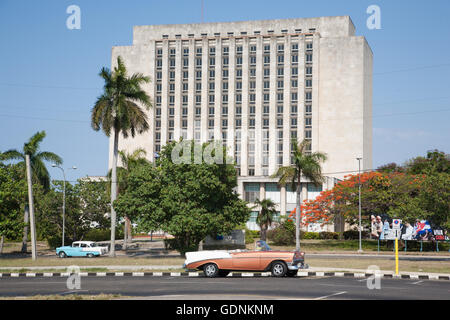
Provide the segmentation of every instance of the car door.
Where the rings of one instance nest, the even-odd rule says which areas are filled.
[[[69,256],[77,256],[77,253],[79,249],[79,243],[73,243],[71,247],[67,250],[66,254]]]
[[[80,243],[80,247],[78,252],[78,256],[85,256],[87,255],[89,251],[88,246],[86,243]]]
[[[232,264],[234,270],[260,270],[260,255],[258,251],[248,251],[244,252],[238,252],[233,254]]]

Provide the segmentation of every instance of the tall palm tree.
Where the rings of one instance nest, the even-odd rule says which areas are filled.
[[[126,139],[130,134],[133,138],[137,133],[141,134],[149,129],[148,119],[145,111],[138,105],[143,105],[147,111],[151,106],[150,98],[147,94],[141,87],[141,85],[149,82],[150,78],[138,73],[128,76],[126,68],[120,55],[117,59],[117,65],[112,72],[107,68],[102,68],[99,75],[105,80],[103,95],[99,96],[91,112],[91,127],[98,132],[101,128],[107,137],[113,136],[113,154],[111,174],[111,245],[110,256],[115,257],[115,239],[116,215],[113,204],[117,196],[117,171],[118,149],[118,141],[120,132]]]
[[[321,162],[326,161],[327,157],[325,153],[317,152],[308,152],[307,149],[310,143],[307,139],[299,143],[294,138],[291,143],[292,145],[293,156],[292,166],[280,167],[272,177],[276,177],[279,178],[279,184],[284,185],[291,182],[292,189],[296,188],[297,201],[296,206],[296,250],[300,251],[300,232],[301,210],[302,197],[301,182],[302,176],[316,185],[320,185],[323,181]]]
[[[130,153],[126,153],[123,149],[118,152],[121,162],[121,166],[117,167],[117,177],[118,181],[117,188],[118,194],[124,192],[127,188],[128,177],[131,171],[138,166],[141,165],[150,163],[145,157],[147,153],[143,148],[139,148]],[[127,243],[131,235],[131,223],[129,218],[126,215],[124,218],[125,222],[124,231],[124,249],[128,248],[127,247]],[[108,177],[111,181],[112,170],[109,170]]]
[[[45,161],[60,165],[63,163],[62,159],[54,153],[46,151],[40,151],[40,145],[46,136],[45,130],[33,135],[24,145],[22,152],[15,149],[11,149],[5,152],[1,156],[2,160],[19,160],[21,161],[17,164],[23,168],[24,176],[25,177],[26,166],[25,162],[25,158],[27,154],[30,156],[30,161],[33,175],[32,180],[42,185],[45,192],[50,189],[50,176],[44,162]],[[22,252],[27,252],[28,222],[28,207],[25,205],[24,221],[25,225],[24,230],[22,246]]]
[[[20,160],[19,165],[25,169],[25,158],[26,154],[30,155],[30,161],[33,173],[33,180],[42,185],[45,191],[48,191],[50,187],[50,175],[44,163],[46,161],[60,165],[62,164],[62,159],[54,153],[46,151],[40,151],[40,145],[46,136],[45,130],[33,135],[24,145],[22,152],[15,149],[11,149],[3,153],[2,156],[3,160]]]
[[[264,200],[257,199],[254,204],[258,207],[260,207],[260,211],[257,217],[257,222],[260,228],[261,232],[260,239],[266,241],[266,237],[267,231],[270,226],[273,222],[274,216],[276,213],[276,208],[275,210],[276,204],[270,199],[262,199]]]

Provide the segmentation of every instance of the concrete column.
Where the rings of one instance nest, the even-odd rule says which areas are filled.
[[[284,185],[283,184],[280,188],[280,216],[285,216],[286,214],[286,186]]]
[[[228,74],[228,128],[228,132],[229,138],[227,143],[230,155],[234,158],[235,154],[235,138],[236,134],[235,119],[235,80],[235,42],[234,38],[229,38],[227,46],[222,42],[222,47],[228,46],[229,48],[228,59],[229,57]],[[241,175],[243,173],[241,169]],[[224,58],[225,56],[221,57]]]
[[[168,40],[163,40],[162,70],[162,80],[161,103],[161,151],[163,146],[167,143],[168,119],[168,106],[169,104],[168,97],[169,85],[168,87],[169,79],[169,68],[168,64],[169,62],[168,58],[169,54],[169,44]]]
[[[208,106],[209,108],[208,79],[209,76],[208,71],[208,52],[209,50],[208,41],[205,37],[202,41],[202,69],[201,67],[202,72],[201,83],[202,88],[201,93],[201,143],[207,142],[209,133],[208,124]]]
[[[276,111],[276,82],[277,78],[276,59],[276,38],[271,36],[270,41],[270,102],[269,125],[269,175],[275,173],[277,169],[277,152],[276,147],[278,140],[277,134]]]
[[[187,136],[188,140],[194,140],[194,130],[195,108],[195,93],[194,95],[195,89],[195,40],[189,40],[188,71],[188,115],[187,120],[188,118],[188,132]]]
[[[291,90],[291,50],[290,37],[286,35],[284,45],[284,79],[283,102],[283,166],[290,166],[290,124]]]
[[[249,131],[248,120],[249,107],[248,74],[248,41],[242,41],[240,45],[243,47],[242,56],[242,79],[241,77],[242,85],[242,91],[241,89],[242,97],[242,131],[241,129],[243,139],[246,138],[245,140],[242,140],[241,149],[241,173],[246,176],[248,176],[248,146],[249,142],[248,135]],[[245,37],[244,40],[248,40]]]
[[[261,200],[265,199],[265,184],[266,183],[262,182],[260,184],[260,194],[259,199]]]
[[[215,48],[215,80],[214,78],[215,86],[215,115],[214,117],[215,121],[215,125],[214,132],[215,140],[222,140],[222,132],[223,130],[221,121],[222,105],[222,66],[221,62],[222,56],[222,48],[220,39],[217,38]]]
[[[319,126],[320,122],[319,113],[320,115],[319,108],[320,104],[319,97],[319,75],[318,68],[320,64],[319,58],[320,54],[319,47],[320,49],[320,37],[318,33],[315,33],[313,37],[313,58],[312,95],[312,141],[311,148],[312,152],[320,151],[319,130]]]
[[[298,67],[299,71],[298,76],[298,86],[297,90],[298,96],[298,120],[297,124],[298,128],[297,129],[297,141],[302,141],[305,137],[304,133],[305,129],[304,125],[305,111],[305,66],[306,68],[305,61],[305,35],[300,35],[298,39]]]
[[[255,176],[262,176],[262,116],[263,110],[262,106],[263,90],[262,82],[263,77],[262,64],[262,37],[258,36],[255,44],[249,44],[249,46],[256,45],[256,79],[255,77],[256,84],[255,93],[256,97],[255,104]]]
[[[183,53],[182,51],[181,40],[177,40],[176,43],[175,69],[175,104],[174,127],[174,141],[178,141],[181,135],[181,119],[182,97],[182,93],[181,95],[182,87],[182,80],[181,82],[182,74],[182,62],[181,58]]]

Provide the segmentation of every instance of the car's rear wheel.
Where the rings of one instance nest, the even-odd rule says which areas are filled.
[[[285,263],[280,261],[273,262],[271,270],[272,276],[277,277],[283,277],[286,275],[287,271],[287,267]]]
[[[204,273],[206,277],[211,277],[209,278],[216,277],[219,273],[219,269],[217,265],[213,263],[207,263],[203,268]]]
[[[61,258],[66,258],[67,256],[65,252],[63,251],[62,251],[57,255]]]

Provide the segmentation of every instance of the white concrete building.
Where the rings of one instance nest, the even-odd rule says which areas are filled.
[[[355,35],[355,28],[349,16],[333,17],[307,18],[217,23],[135,26],[133,32],[133,44],[129,46],[115,46],[112,50],[112,64],[114,68],[118,56],[122,56],[130,74],[138,72],[151,77],[151,82],[145,86],[154,103],[148,115],[152,130],[133,139],[119,139],[119,150],[130,152],[140,147],[145,148],[151,158],[167,142],[182,138],[201,142],[222,139],[230,157],[234,158],[239,172],[238,191],[243,198],[251,202],[257,197],[269,197],[277,202],[281,215],[295,208],[295,193],[287,186],[278,187],[275,180],[269,177],[281,166],[290,165],[290,138],[311,139],[311,150],[324,152],[329,156],[322,168],[327,178],[322,188],[317,188],[305,181],[303,188],[305,197],[312,199],[323,189],[327,189],[346,174],[358,170],[357,156],[362,158],[361,169],[372,169],[372,52],[364,37]],[[110,165],[112,157],[112,141],[110,141]],[[256,210],[249,224],[255,220]]]

